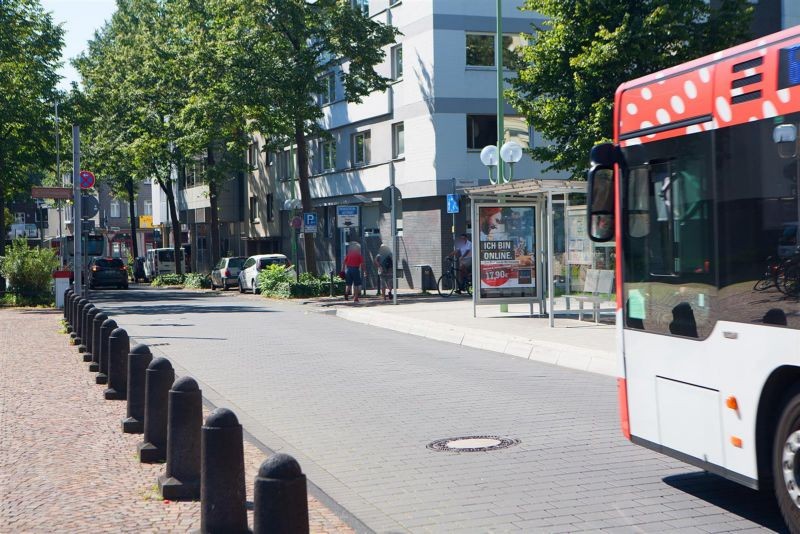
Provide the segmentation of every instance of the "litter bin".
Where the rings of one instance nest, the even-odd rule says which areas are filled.
[[[63,308],[64,304],[64,294],[70,285],[70,278],[72,273],[69,271],[55,271],[53,274],[55,285],[55,300],[56,308]]]
[[[421,289],[424,291],[432,291],[437,289],[437,285],[436,278],[432,269],[431,265],[427,264],[423,264],[414,266],[420,268],[421,274]]]

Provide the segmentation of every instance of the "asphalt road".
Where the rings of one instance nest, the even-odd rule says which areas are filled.
[[[300,305],[235,294],[134,288],[128,291],[97,291],[92,298],[135,338],[171,360],[180,373],[189,373],[200,381],[207,400],[233,409],[249,432],[270,449],[295,455],[311,481],[363,524],[377,532],[574,532],[586,530],[620,532],[691,532],[780,531],[783,525],[774,506],[761,494],[631,444],[622,438],[617,420],[615,381],[607,377],[370,327],[306,310]],[[431,450],[427,445],[438,439],[487,435],[511,438],[520,443],[501,450],[461,453]]]

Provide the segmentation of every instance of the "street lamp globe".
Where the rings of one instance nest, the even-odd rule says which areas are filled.
[[[480,158],[483,164],[488,167],[495,166],[499,165],[499,155],[498,148],[494,145],[488,145],[483,148],[480,154]]]
[[[523,153],[522,147],[517,143],[513,141],[509,141],[504,143],[500,149],[500,156],[504,162],[513,164],[518,162],[521,160]]]

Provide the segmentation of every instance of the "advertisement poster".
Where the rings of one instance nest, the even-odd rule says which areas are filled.
[[[579,206],[575,207],[570,207],[568,213],[568,234],[567,263],[574,265],[591,265],[592,261],[592,244],[587,234],[586,215],[586,206]]]
[[[529,297],[536,296],[535,220],[535,206],[516,206],[512,207],[494,206],[480,206],[478,210],[479,224],[479,259],[481,298],[504,297]]]

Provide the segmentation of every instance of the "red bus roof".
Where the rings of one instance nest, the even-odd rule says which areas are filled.
[[[800,44],[800,25],[753,41],[624,83],[617,90],[615,97],[614,140],[624,147],[772,117],[800,110],[800,85],[779,89],[779,61],[781,50]]]

